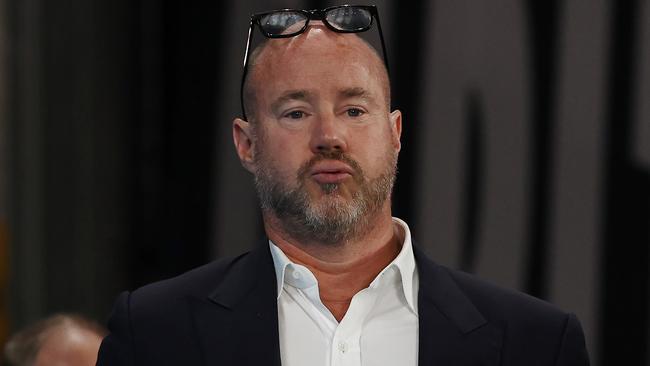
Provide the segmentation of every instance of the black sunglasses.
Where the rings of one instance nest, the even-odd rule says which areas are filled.
[[[376,6],[372,5],[341,5],[318,10],[305,10],[285,9],[253,14],[251,17],[245,54],[243,64],[243,71],[240,89],[240,100],[243,119],[247,120],[244,105],[244,85],[248,69],[248,59],[251,46],[253,29],[256,24],[264,36],[268,38],[286,38],[296,36],[304,32],[307,28],[310,20],[320,20],[332,31],[340,33],[353,33],[364,32],[370,29],[373,23],[373,19],[376,19],[377,27],[379,33],[384,61],[387,71],[388,69],[388,61],[384,39]]]

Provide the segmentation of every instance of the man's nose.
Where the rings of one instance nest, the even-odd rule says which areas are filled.
[[[312,127],[312,131],[310,145],[312,152],[317,153],[337,151],[337,150],[343,152],[347,151],[347,145],[346,130],[344,124],[340,121],[338,121],[334,115],[329,113],[319,116]]]

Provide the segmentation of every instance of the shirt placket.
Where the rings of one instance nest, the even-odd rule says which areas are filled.
[[[362,357],[361,353],[360,342],[364,322],[367,316],[374,305],[377,297],[377,290],[373,288],[366,288],[355,295],[345,316],[336,329],[333,336],[331,346],[331,366],[361,366]]]

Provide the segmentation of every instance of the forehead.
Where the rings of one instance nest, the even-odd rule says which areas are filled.
[[[310,26],[306,32],[296,37],[269,40],[257,56],[251,71],[250,77],[255,84],[258,93],[271,90],[288,88],[303,89],[310,87],[321,89],[325,88],[324,80],[328,81],[328,85],[337,85],[342,88],[361,87],[377,93],[382,97],[386,92],[383,87],[388,81],[383,62],[374,50],[364,41],[355,34],[343,34],[334,32],[322,26]]]

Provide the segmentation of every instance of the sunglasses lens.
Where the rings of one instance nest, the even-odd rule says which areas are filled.
[[[273,36],[287,36],[299,32],[305,25],[308,19],[303,13],[291,11],[281,11],[264,15],[260,18],[259,23],[263,31]]]
[[[372,15],[367,9],[352,7],[340,7],[328,11],[325,16],[325,20],[332,26],[338,30],[343,31],[356,32],[365,30],[369,28],[372,22]]]

